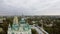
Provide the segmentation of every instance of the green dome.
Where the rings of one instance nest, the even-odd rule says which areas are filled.
[[[18,24],[14,24],[13,26],[12,24],[12,29],[15,30],[19,30],[19,25]]]
[[[30,27],[25,25],[25,26],[22,28],[26,31],[30,29],[27,27]]]
[[[23,17],[20,22],[20,24],[25,24],[25,19]]]
[[[28,24],[24,24],[26,25],[22,28],[26,31],[30,29],[30,27]]]

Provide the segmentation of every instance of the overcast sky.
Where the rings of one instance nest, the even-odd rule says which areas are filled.
[[[25,15],[60,15],[60,0],[0,0],[0,15],[22,15],[22,13]]]

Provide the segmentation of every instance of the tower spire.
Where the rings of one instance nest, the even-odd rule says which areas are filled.
[[[22,13],[22,18],[23,16],[23,11]]]
[[[15,15],[13,22],[14,24],[18,24],[18,19]]]
[[[22,19],[24,16],[23,11],[22,13]]]
[[[8,30],[11,30],[11,25],[9,23]]]
[[[25,19],[23,11],[22,14],[20,23],[22,24],[25,24]]]

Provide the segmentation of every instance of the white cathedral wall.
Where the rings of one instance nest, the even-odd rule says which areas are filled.
[[[19,27],[19,31],[22,32],[23,31],[23,27]]]
[[[8,30],[7,34],[11,34],[13,32],[9,31]]]
[[[31,29],[27,32],[31,34],[32,34]]]
[[[22,31],[24,32],[16,31],[8,31],[8,34],[12,34],[12,32],[15,34],[19,34],[23,33],[21,34],[26,34],[30,33],[31,34],[31,31],[31,30],[27,31]]]
[[[23,26],[27,24],[25,24],[20,24],[20,26]]]
[[[18,31],[13,33],[17,34],[28,34],[28,32],[20,32],[19,33]]]

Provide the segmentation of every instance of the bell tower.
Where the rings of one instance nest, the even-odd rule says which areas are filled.
[[[15,15],[13,22],[13,24],[18,24],[18,19]]]

